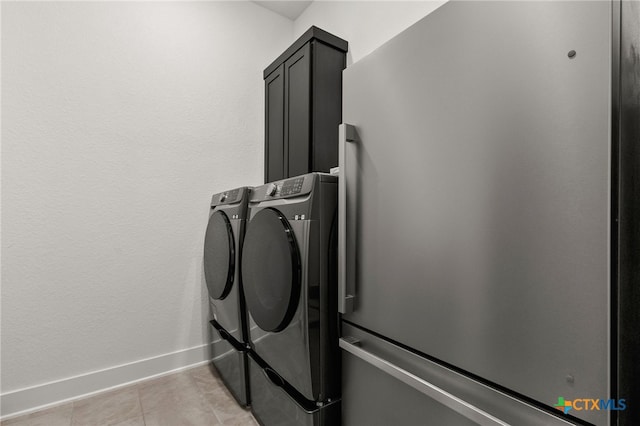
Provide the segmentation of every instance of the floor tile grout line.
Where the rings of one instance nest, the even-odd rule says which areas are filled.
[[[213,414],[214,416],[217,420],[220,425],[221,425],[225,424],[223,422],[214,408],[206,399],[204,395],[204,391],[198,380],[197,381],[191,372],[189,375],[194,382],[198,391],[199,396],[202,402],[206,403],[205,404]],[[216,383],[218,381],[217,377],[216,379]]]
[[[225,424],[219,416],[217,412],[212,405],[208,403],[205,399],[203,394],[201,393],[200,392],[200,396],[202,400],[205,400],[205,402],[208,407],[213,414],[216,419],[217,419],[219,424],[221,425]]]
[[[138,401],[140,408],[140,410],[142,415],[143,425],[146,426],[146,420],[143,407],[142,406],[142,401],[140,393],[140,385],[139,387],[136,383],[136,392],[138,397]]]
[[[71,426],[73,425],[73,421],[76,409],[76,402],[74,401],[71,402],[72,406],[71,415],[69,421],[69,426]]]

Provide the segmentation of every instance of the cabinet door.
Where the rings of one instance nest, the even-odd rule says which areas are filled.
[[[310,136],[310,102],[311,98],[310,91],[310,66],[311,46],[308,42],[284,63],[285,75],[285,142],[284,147],[287,160],[285,166],[285,173],[287,177],[308,173],[310,169],[310,152],[309,148]]]
[[[285,177],[285,160],[284,127],[284,64],[270,74],[265,80],[265,182],[269,182],[281,179]]]
[[[342,120],[342,71],[345,67],[345,53],[315,40],[311,42],[313,53],[311,67],[311,74],[313,91],[311,112],[311,152],[310,171],[316,171],[329,172],[331,168],[338,165],[338,127]]]

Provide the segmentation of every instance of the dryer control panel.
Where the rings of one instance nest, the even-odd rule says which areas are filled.
[[[242,187],[216,194],[212,195],[211,207],[224,204],[231,204],[240,202],[243,198],[248,190],[248,187]]]
[[[280,195],[283,196],[291,195],[301,193],[304,180],[304,177],[300,177],[298,178],[291,179],[284,181],[284,182],[280,190]]]
[[[267,200],[286,198],[303,195],[310,193],[314,185],[314,181],[317,177],[314,173],[274,182],[266,184],[260,187],[257,187],[251,197],[251,202]]]

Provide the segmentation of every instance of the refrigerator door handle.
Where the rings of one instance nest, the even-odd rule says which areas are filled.
[[[342,349],[399,380],[438,402],[480,425],[485,426],[509,426],[509,423],[503,421],[467,402],[453,395],[425,380],[363,349],[350,341],[349,337],[339,338],[339,345]]]
[[[338,307],[338,311],[343,314],[351,313],[354,308],[355,288],[355,284],[354,280],[349,278],[348,267],[354,268],[353,264],[349,265],[349,262],[355,262],[355,241],[347,235],[349,229],[347,225],[347,205],[348,199],[346,177],[346,166],[347,142],[358,142],[358,136],[355,126],[345,123],[339,124],[339,171],[338,194]]]

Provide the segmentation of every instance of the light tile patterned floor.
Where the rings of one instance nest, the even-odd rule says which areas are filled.
[[[144,382],[45,410],[1,422],[1,426],[219,426],[258,426],[250,411],[239,406],[233,397],[227,390],[217,374],[209,365],[206,365]]]

